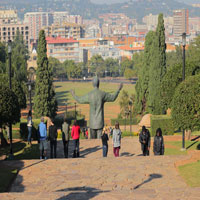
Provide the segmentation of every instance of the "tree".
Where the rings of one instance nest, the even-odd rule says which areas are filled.
[[[121,63],[121,75],[125,76],[124,75],[125,69],[130,68],[128,69],[133,69],[133,61],[128,59],[129,58],[125,58]]]
[[[20,121],[20,107],[18,101],[18,99],[14,92],[7,87],[2,85],[0,85],[0,121],[0,128],[3,128],[1,127],[10,124],[8,123],[14,124]]]
[[[105,64],[103,59],[102,56],[98,55],[94,55],[94,57],[93,55],[89,62],[89,66],[90,72],[97,75],[101,77],[103,77],[105,70]]]
[[[141,53],[134,53],[132,58],[133,62],[135,76],[138,76],[139,72],[139,70],[143,67],[144,63],[144,52],[139,52]]]
[[[164,76],[166,72],[166,55],[165,32],[163,16],[163,14],[159,14],[158,21],[158,23],[155,36],[153,43],[153,53],[150,65],[149,74],[149,86],[148,105],[148,109],[150,113],[155,114],[163,114],[163,109],[161,103],[161,83]]]
[[[128,105],[129,107],[129,95],[127,91],[123,90],[122,93],[121,97],[120,98],[119,105],[120,103],[120,114],[124,117],[125,117],[127,112],[129,109]]]
[[[117,59],[110,58],[106,58],[105,61],[105,66],[106,70],[110,75],[111,76],[115,76],[115,77],[119,75],[119,60]]]
[[[68,77],[71,78],[80,78],[82,74],[82,68],[80,64],[76,64],[73,60],[66,60],[63,64],[66,71]]]
[[[162,81],[161,86],[161,103],[164,110],[166,110],[169,108],[171,108],[171,104],[176,88],[182,81],[182,72],[183,68],[182,64],[177,64],[175,65],[170,67],[167,71]],[[200,73],[200,67],[196,66],[192,63],[186,62],[185,69],[185,74],[186,78],[189,76],[193,75],[198,74]]]
[[[24,91],[22,85],[23,87],[23,83],[21,83],[13,78],[12,77],[11,83],[12,81],[12,90],[15,94],[17,97],[20,109],[22,109],[26,108],[26,95]],[[7,74],[1,74],[0,77],[0,85],[3,87],[9,87],[9,79]]]
[[[53,57],[49,57],[49,66],[52,70],[53,76],[55,78],[67,78],[67,74],[65,69],[62,63],[57,59]]]
[[[172,116],[175,126],[178,128],[186,130],[191,130],[193,131],[196,127],[199,131],[200,125],[200,79],[200,75],[194,75],[196,76],[191,76],[186,79],[185,81],[181,82],[177,88],[176,87],[175,93],[173,97],[172,104]]]
[[[124,72],[124,76],[126,79],[130,79],[134,77],[135,75],[135,74],[134,70],[130,69],[131,68],[126,68]]]
[[[154,41],[156,36],[154,31],[149,31],[145,39],[145,47],[144,51],[143,60],[141,67],[139,70],[138,75],[138,81],[137,81],[135,89],[136,89],[136,95],[135,108],[136,112],[140,114],[144,114],[148,109],[148,105],[149,87],[149,72],[152,62],[154,51]]]
[[[176,46],[176,51],[168,52],[166,54],[166,67],[168,68],[177,64],[183,63],[182,62],[182,50],[180,45],[178,46]]]
[[[12,67],[13,77],[17,80],[21,82],[23,82],[21,81],[27,82],[27,66],[28,54],[28,50],[25,44],[24,43],[23,36],[19,33],[21,32],[17,31],[16,36],[13,42],[12,43]]]
[[[200,66],[200,35],[196,37],[194,41],[190,44],[187,52],[186,53],[186,57],[189,62],[193,62],[195,65]]]
[[[56,115],[57,107],[57,103],[55,95],[55,93],[53,85],[53,80],[52,69],[48,64],[48,63],[45,34],[44,30],[41,30],[39,34],[39,38],[37,52],[38,53],[37,60],[37,66],[38,66],[36,74],[35,94],[34,99],[34,112],[38,117],[43,116],[53,117]]]

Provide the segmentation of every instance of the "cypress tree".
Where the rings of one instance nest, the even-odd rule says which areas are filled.
[[[136,95],[135,108],[136,112],[140,114],[144,114],[148,109],[147,107],[148,105],[149,88],[149,70],[152,62],[152,58],[154,49],[154,46],[155,32],[151,31],[149,31],[145,39],[145,40],[144,59],[143,64],[139,70],[138,76],[138,80],[136,84]]]
[[[162,79],[166,72],[166,53],[165,34],[165,30],[164,25],[163,14],[159,14],[158,21],[158,23],[156,31],[156,36],[153,43],[153,53],[150,66],[149,75],[149,97],[148,102],[149,112],[153,114],[163,114],[163,109],[161,103],[161,85]]]
[[[34,113],[35,113],[37,117],[44,116],[53,117],[56,115],[57,107],[57,103],[55,95],[55,93],[53,85],[53,79],[52,70],[48,63],[47,53],[46,44],[45,34],[44,30],[41,30],[39,34],[39,38],[37,52],[38,55],[37,60],[36,84],[35,86],[34,107]]]

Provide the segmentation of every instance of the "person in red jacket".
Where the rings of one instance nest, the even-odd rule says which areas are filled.
[[[74,144],[73,158],[78,157],[79,157],[79,144],[80,130],[80,126],[78,125],[76,120],[75,119],[74,124],[72,128],[71,134]]]

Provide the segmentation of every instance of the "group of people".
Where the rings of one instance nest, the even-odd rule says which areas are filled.
[[[48,145],[47,141],[50,140],[50,158],[57,158],[57,139],[58,135],[57,128],[55,124],[53,119],[51,119],[49,124],[48,131],[45,123],[44,122],[44,117],[42,117],[40,123],[38,127],[38,139],[40,151],[40,159],[47,159],[47,151]],[[119,157],[119,153],[121,146],[121,140],[122,134],[119,125],[116,121],[114,129],[104,127],[101,138],[102,142],[103,157],[107,157],[108,151],[108,141],[110,136],[112,136],[113,151],[114,157]],[[149,130],[144,126],[143,126],[141,131],[139,135],[139,141],[141,145],[142,152],[144,156],[148,156],[149,154],[151,142],[151,138]],[[71,131],[71,137],[73,141],[73,159],[80,156],[79,148],[80,140],[79,142],[81,130],[75,119]],[[64,157],[68,159],[68,152],[70,137],[70,126],[68,121],[65,118],[62,127],[62,137],[64,153]],[[162,131],[159,127],[156,132],[156,136],[154,137],[153,148],[154,155],[164,155],[164,140],[162,135]],[[29,111],[27,120],[28,134],[28,142],[31,146],[31,130],[33,125],[31,112]],[[88,138],[88,133],[84,134]]]
[[[141,143],[141,147],[143,155],[145,156],[149,156],[150,147],[151,143],[151,138],[149,130],[144,126],[143,125],[142,130],[139,135],[139,142]],[[154,155],[164,155],[164,140],[162,135],[162,131],[161,128],[158,128],[156,131],[156,136],[155,134],[153,145],[153,149]]]

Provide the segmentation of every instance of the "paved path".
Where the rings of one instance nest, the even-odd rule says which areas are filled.
[[[122,139],[121,157],[115,159],[112,153],[111,140],[109,146],[109,153],[107,158],[102,158],[101,144],[99,140],[87,140],[81,141],[81,157],[78,159],[49,159],[45,161],[38,160],[20,161],[6,162],[10,165],[18,165],[22,167],[11,189],[11,193],[5,193],[0,195],[0,199],[17,199],[21,200],[26,199],[56,199],[60,200],[65,199],[79,200],[98,199],[113,200],[118,199],[122,200],[127,199],[164,199],[168,200],[177,199],[200,199],[200,188],[189,188],[178,174],[174,166],[174,163],[179,160],[188,158],[185,156],[160,156],[156,157],[152,155],[149,157],[140,156],[140,148],[137,138],[126,138]],[[59,149],[59,156],[62,156],[62,151]]]

